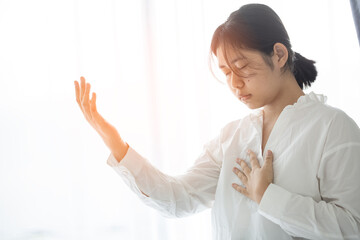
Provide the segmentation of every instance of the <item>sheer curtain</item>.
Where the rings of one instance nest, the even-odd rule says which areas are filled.
[[[360,0],[350,0],[350,3],[353,16],[354,20],[354,22],[356,30],[359,43],[359,47],[360,45]]]
[[[182,219],[167,219],[142,204],[106,163],[109,152],[97,134],[84,119],[75,101],[73,80],[85,75],[98,97],[98,109],[106,119],[116,126],[126,141],[161,170],[172,175],[183,173],[201,152],[203,144],[215,136],[226,123],[248,114],[249,110],[234,98],[225,86],[218,83],[208,69],[208,55],[211,36],[216,27],[224,21],[230,13],[249,1],[158,0],[138,1],[40,0],[28,1],[20,0],[4,1],[0,2],[0,226],[0,239],[167,239],[211,239],[211,223],[210,210]],[[360,56],[349,3],[345,1],[258,1],[269,5],[279,14],[288,30],[294,49],[306,57],[316,60],[319,78],[309,90],[328,95],[330,105],[343,109],[360,125],[360,113],[356,104],[360,102],[360,84],[358,71]]]

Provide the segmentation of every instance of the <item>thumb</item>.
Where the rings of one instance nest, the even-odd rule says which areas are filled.
[[[97,112],[96,101],[96,94],[94,91],[92,94],[92,97],[90,101],[90,107],[91,105],[90,109],[92,113],[95,112]]]
[[[273,161],[273,154],[271,150],[268,150],[266,156],[264,164],[264,167],[272,167]]]
[[[92,94],[92,97],[90,101],[90,108],[93,119],[94,120],[96,124],[103,124],[105,121],[105,119],[98,113],[96,103],[96,94],[94,91]]]

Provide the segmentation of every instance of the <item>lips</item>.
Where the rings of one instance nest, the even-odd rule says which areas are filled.
[[[251,94],[246,94],[248,95],[238,95],[238,96],[241,101],[245,101],[249,99],[251,96]]]

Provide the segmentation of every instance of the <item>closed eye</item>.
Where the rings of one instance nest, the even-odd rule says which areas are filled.
[[[220,67],[222,68],[220,68],[225,75],[226,76],[230,75],[231,74],[231,70],[230,69],[223,66]]]

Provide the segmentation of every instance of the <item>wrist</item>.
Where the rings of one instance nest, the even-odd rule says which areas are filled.
[[[112,151],[112,153],[116,160],[119,162],[124,158],[129,148],[129,145],[125,142],[123,140],[120,144],[120,145],[116,150]]]
[[[262,188],[259,190],[255,201],[256,201],[259,205],[261,201],[263,196],[265,193],[267,189],[271,183],[266,184],[263,188]]]

